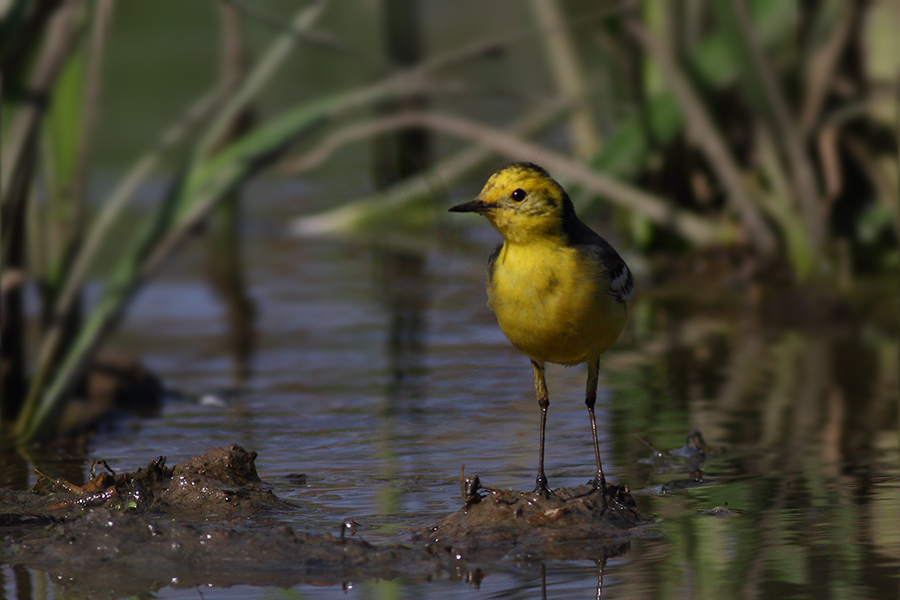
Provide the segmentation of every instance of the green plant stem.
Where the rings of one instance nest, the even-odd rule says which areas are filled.
[[[660,64],[663,76],[667,81],[671,90],[678,100],[691,130],[710,163],[717,173],[744,224],[748,229],[757,247],[765,254],[773,254],[776,248],[776,239],[768,226],[762,218],[750,195],[742,182],[740,171],[733,159],[727,145],[683,72],[652,36],[637,21],[630,21],[629,30],[653,58]]]
[[[823,116],[822,109],[837,70],[839,60],[848,43],[852,38],[851,34],[857,22],[861,4],[856,2],[841,2],[829,34],[821,44],[813,50],[804,73],[804,94],[800,111],[799,128],[800,135],[805,139],[814,134],[814,130],[818,127]]]
[[[63,338],[62,317],[71,309],[85,280],[88,271],[110,230],[136,190],[155,168],[167,151],[184,140],[199,120],[203,119],[216,104],[216,94],[210,94],[202,98],[190,107],[184,116],[165,131],[154,148],[136,162],[105,201],[99,213],[87,231],[84,241],[67,273],[56,304],[55,317],[43,336],[37,355],[35,372],[25,404],[32,412],[20,417],[20,423],[29,421],[37,403],[37,398],[47,383],[52,363],[52,358],[57,352]]]
[[[241,260],[241,240],[240,230],[242,195],[236,189],[213,208],[205,223],[204,234],[206,249],[206,274],[213,289],[224,306],[228,333],[227,343],[232,359],[232,381],[235,386],[242,386],[248,371],[248,363],[253,347],[253,303],[247,295]],[[236,8],[231,3],[223,2],[218,5],[220,28],[219,86],[226,97],[232,95],[239,84],[245,70],[246,52],[240,17]],[[245,134],[253,125],[253,109],[249,104],[236,114],[224,133],[225,137],[218,145],[223,146]]]
[[[546,33],[543,37],[550,66],[550,71],[563,98],[572,100],[574,104],[569,117],[569,132],[573,142],[575,156],[584,161],[593,157],[599,147],[596,127],[589,105],[584,73],[579,62],[575,46],[566,27],[562,11],[558,0],[531,0],[531,6],[536,18]]]
[[[45,36],[46,40],[41,49],[29,83],[29,89],[33,99],[19,109],[7,132],[3,145],[3,154],[0,158],[0,205],[4,215],[16,210],[15,205],[26,202],[37,144],[41,125],[48,109],[48,102],[39,99],[48,99],[59,75],[78,39],[78,28],[77,23],[82,0],[73,0],[57,10],[50,20]],[[3,244],[0,250],[0,266],[4,262],[7,251],[6,246],[10,238],[7,230],[9,219],[3,219],[1,224]]]
[[[805,144],[800,128],[795,125],[796,120],[790,113],[787,101],[773,72],[771,61],[766,57],[744,0],[717,0],[718,13],[727,27],[736,34],[733,39],[733,46],[738,59],[742,59],[746,66],[744,77],[751,80],[752,88],[760,99],[759,103],[764,115],[768,117],[773,137],[778,144],[789,166],[788,172],[794,189],[791,198],[799,204],[804,215],[807,236],[811,245],[810,254],[818,254],[824,240],[825,226],[821,191],[817,182],[811,162],[804,148]]]
[[[166,200],[149,220],[135,247],[123,254],[100,302],[88,319],[53,380],[49,381],[46,371],[39,371],[26,402],[26,409],[16,425],[16,436],[22,442],[49,435],[52,428],[53,418],[88,359],[124,312],[125,305],[139,285],[153,274],[216,204],[273,161],[302,134],[320,123],[350,109],[413,89],[420,83],[402,75],[362,90],[339,94],[312,101],[273,119],[211,156],[203,158],[194,153],[183,177],[178,178]]]
[[[278,37],[251,71],[245,80],[238,86],[201,137],[194,151],[194,161],[198,162],[211,153],[213,149],[223,138],[224,133],[236,117],[260,91],[290,54],[298,41],[296,33],[301,33],[309,29],[327,5],[329,0],[314,0],[309,6],[299,11],[291,22],[288,32]]]
[[[55,416],[61,408],[62,401],[67,397],[79,376],[83,372],[99,343],[117,323],[141,280],[140,266],[149,249],[171,220],[180,182],[175,185],[162,204],[145,223],[135,239],[135,243],[126,251],[108,280],[105,292],[98,303],[80,329],[76,338],[65,354],[61,364],[51,377],[49,361],[36,371],[24,408],[16,422],[14,436],[19,443],[49,436],[55,423]]]

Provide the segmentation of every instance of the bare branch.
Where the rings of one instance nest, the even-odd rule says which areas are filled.
[[[289,166],[294,169],[310,168],[324,159],[340,145],[389,130],[414,126],[427,127],[469,140],[508,156],[512,159],[539,163],[559,177],[577,182],[590,192],[602,195],[615,204],[641,214],[661,226],[671,228],[686,239],[698,244],[707,244],[728,239],[731,235],[730,228],[674,207],[670,202],[601,173],[564,155],[507,132],[487,126],[475,121],[437,112],[408,112],[350,127],[339,131],[328,138],[314,151]]]
[[[814,52],[804,75],[805,84],[803,88],[806,92],[800,113],[799,126],[801,134],[806,139],[811,133],[821,116],[822,107],[835,71],[836,63],[850,38],[850,34],[857,19],[859,4],[855,2],[842,2],[841,7],[841,14],[838,19],[836,26],[826,40]]]
[[[772,114],[775,139],[783,147],[786,158],[790,166],[790,175],[794,189],[793,196],[803,211],[805,222],[813,253],[817,252],[824,238],[824,211],[820,205],[821,195],[812,165],[804,148],[805,141],[788,108],[788,104],[778,85],[770,64],[765,58],[761,43],[753,27],[745,2],[741,0],[732,0],[737,26],[746,48],[750,60]]]

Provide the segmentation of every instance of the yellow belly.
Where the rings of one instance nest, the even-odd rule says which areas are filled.
[[[615,342],[624,327],[626,319],[626,305],[614,301],[605,291],[605,275],[593,261],[569,247],[548,245],[511,245],[506,243],[496,259],[492,277],[488,287],[489,304],[496,316],[501,329],[513,345],[534,360],[573,365],[597,358]]]

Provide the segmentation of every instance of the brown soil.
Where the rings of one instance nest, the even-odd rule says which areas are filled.
[[[62,481],[44,481],[27,493],[0,489],[0,560],[48,571],[65,583],[66,596],[100,598],[145,593],[165,586],[190,587],[205,584],[221,586],[241,584],[289,587],[300,583],[333,584],[370,578],[417,580],[481,577],[482,570],[505,559],[602,559],[626,551],[630,538],[647,535],[627,488],[609,485],[606,495],[588,486],[556,490],[549,499],[536,494],[482,488],[476,478],[469,480],[463,507],[431,528],[406,537],[406,542],[374,545],[351,536],[299,532],[277,522],[278,515],[297,508],[277,498],[261,483],[254,466],[255,453],[233,446],[215,449],[168,469],[162,456],[130,474],[96,474],[86,486],[75,486]]]

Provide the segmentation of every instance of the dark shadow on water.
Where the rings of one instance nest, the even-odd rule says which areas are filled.
[[[425,271],[425,257],[419,254],[385,250],[377,253],[376,260],[380,271],[381,297],[388,315],[388,336],[386,354],[389,361],[388,369],[390,378],[387,390],[389,410],[401,410],[405,404],[414,404],[406,408],[414,408],[415,400],[422,397],[424,381],[426,375],[424,338],[426,333],[425,313],[429,300],[428,282]]]

